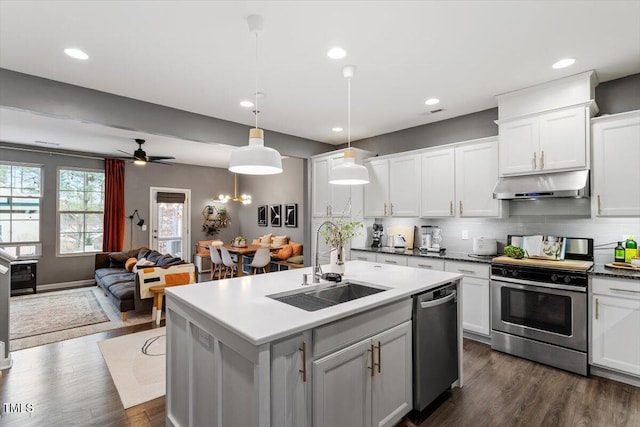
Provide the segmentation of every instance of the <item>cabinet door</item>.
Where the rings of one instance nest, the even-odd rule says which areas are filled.
[[[640,322],[640,300],[597,295],[592,295],[592,363],[636,375],[640,375],[640,336],[638,329]]]
[[[329,214],[333,217],[347,217],[351,215],[351,185],[333,185],[329,184],[329,194],[330,198],[329,209],[330,209]],[[344,163],[344,155],[341,153],[338,155],[331,157],[330,167],[332,168]]]
[[[372,425],[377,427],[394,426],[407,413],[412,409],[412,323],[408,321],[387,331],[373,338],[374,348],[375,371],[372,382],[373,386],[372,393]]]
[[[394,158],[389,160],[389,187],[390,209],[390,215],[398,217],[417,217],[419,214],[419,207],[420,169],[419,157],[415,156]]]
[[[588,167],[587,160],[586,122],[587,118],[586,107],[577,107],[575,108],[544,114],[539,117],[539,127],[540,149],[539,153],[538,170],[547,172],[556,170],[577,169]]]
[[[593,126],[593,169],[594,195],[596,206],[596,216],[640,216],[640,188],[637,184],[640,178],[640,112],[625,114],[618,118],[610,117],[599,119]]]
[[[371,340],[367,339],[313,362],[313,426],[318,427],[353,426],[371,426],[371,399],[372,363]]]
[[[322,158],[320,159],[314,159],[312,163],[312,189],[311,193],[312,197],[312,217],[324,217],[329,216],[329,186],[328,182],[329,178],[330,158]]]
[[[529,173],[536,170],[539,164],[538,153],[538,117],[534,117],[510,121],[499,125],[499,149],[500,159],[499,163],[500,171],[500,176],[515,174]]]
[[[311,332],[309,331],[272,345],[271,392],[271,412],[272,426],[299,427],[311,426],[311,363],[309,358],[312,353],[311,344]]]
[[[465,277],[462,281],[462,293],[463,329],[471,332],[488,336],[490,335],[490,284],[489,280],[470,277]]]
[[[420,216],[429,218],[442,217],[451,217],[455,215],[455,159],[454,161],[455,152],[453,148],[429,151],[421,155],[421,195]]]
[[[364,186],[364,217],[384,217],[388,215],[389,211],[388,201],[389,187],[389,171],[388,160],[383,159],[381,160],[374,160],[366,162],[365,165],[368,169],[369,173],[370,183]]]
[[[500,213],[500,200],[493,200],[493,189],[498,178],[498,146],[497,141],[493,141],[460,146],[455,149],[456,191],[458,214],[462,217],[497,217]]]

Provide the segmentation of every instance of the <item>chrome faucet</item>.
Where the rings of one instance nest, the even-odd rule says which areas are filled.
[[[322,273],[321,266],[319,265],[318,252],[318,248],[319,234],[321,229],[325,226],[331,226],[335,228],[340,233],[338,226],[334,223],[330,221],[326,221],[321,223],[316,232],[315,250],[315,254],[314,259],[312,266],[312,272],[313,276],[312,283],[316,284],[320,282],[320,277],[321,279]]]

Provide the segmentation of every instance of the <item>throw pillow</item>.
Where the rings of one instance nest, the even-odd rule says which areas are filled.
[[[155,264],[154,262],[150,261],[143,257],[144,258],[140,258],[133,268],[131,272],[137,273],[138,269],[141,268],[152,266],[156,265]]]
[[[303,256],[301,255],[297,256],[294,256],[287,259],[287,262],[295,264],[303,264]]]
[[[260,242],[261,246],[270,246],[271,244],[271,240],[272,234],[270,233],[262,236],[260,236]]]
[[[281,247],[286,244],[287,244],[288,240],[288,237],[285,235],[281,236],[274,236],[272,244],[272,248],[277,248]]]
[[[285,245],[277,252],[276,257],[282,260],[285,260],[291,257],[293,253],[293,251],[290,245]]]
[[[130,257],[125,263],[125,267],[127,271],[132,272],[132,271],[134,267],[137,263],[138,262],[137,258],[133,257]]]
[[[129,258],[128,254],[125,252],[111,252],[113,253],[109,253],[109,257],[111,266],[114,267],[119,266],[123,266],[125,263]]]
[[[297,243],[293,241],[289,241],[289,244],[292,248],[293,252],[293,256],[297,256],[302,255],[302,249],[303,245],[299,243]]]

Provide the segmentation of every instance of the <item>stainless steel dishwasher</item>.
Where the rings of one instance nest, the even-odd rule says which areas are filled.
[[[426,292],[413,296],[413,383],[414,409],[421,411],[452,385],[458,378],[458,352],[457,297],[455,284],[447,284]]]

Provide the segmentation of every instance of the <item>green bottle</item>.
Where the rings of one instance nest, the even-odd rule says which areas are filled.
[[[621,242],[617,242],[619,243],[615,249],[614,262],[625,262],[625,248],[623,247]]]
[[[633,235],[630,235],[627,240],[625,246],[625,261],[626,263],[630,263],[632,258],[636,257],[637,255],[637,244],[635,240],[634,239]]]

